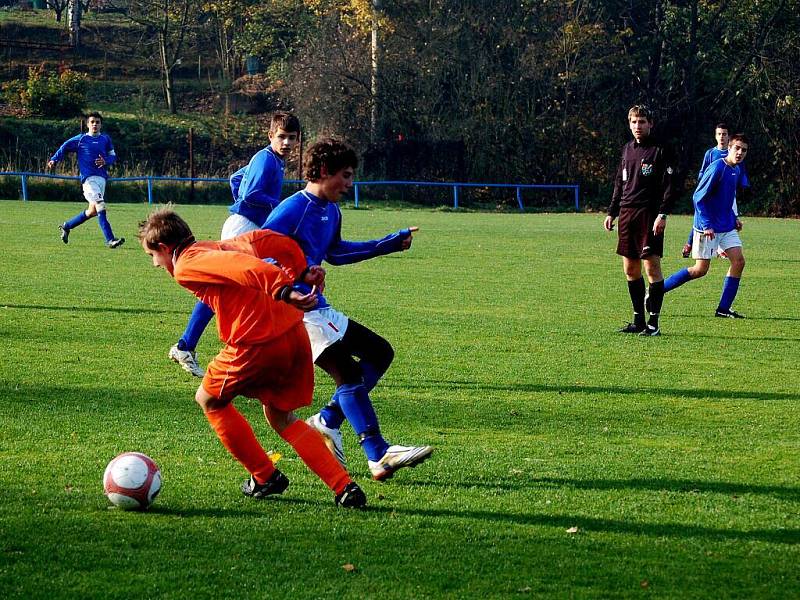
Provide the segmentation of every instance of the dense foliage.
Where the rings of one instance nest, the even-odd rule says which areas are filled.
[[[800,0],[755,0],[745,3],[726,0],[458,0],[210,0],[201,3],[133,0],[123,3],[132,31],[146,34],[125,45],[117,28],[107,41],[98,28],[90,29],[92,48],[103,47],[103,70],[140,58],[136,68],[160,76],[171,110],[190,110],[183,82],[195,75],[216,93],[232,93],[249,57],[258,57],[263,67],[261,90],[270,96],[260,107],[286,107],[300,114],[308,138],[328,132],[346,137],[363,152],[363,178],[427,179],[533,183],[556,182],[580,183],[588,201],[601,208],[607,201],[611,176],[621,145],[629,138],[625,118],[629,105],[645,101],[656,113],[657,134],[668,139],[678,150],[687,190],[679,209],[687,209],[702,153],[713,144],[714,124],[723,120],[752,139],[748,162],[756,193],[746,211],[768,214],[800,214]],[[162,25],[143,25],[142,10],[164,15]]]

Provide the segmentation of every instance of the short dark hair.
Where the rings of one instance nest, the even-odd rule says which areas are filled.
[[[643,117],[652,123],[653,119],[652,111],[646,105],[642,104],[635,104],[629,109],[628,116],[629,121],[632,116]]]
[[[303,164],[303,177],[308,181],[319,181],[322,177],[322,167],[324,166],[329,175],[333,175],[348,167],[357,168],[358,164],[358,158],[353,148],[341,141],[333,138],[324,138],[313,143],[305,153]]]
[[[735,133],[734,135],[730,136],[729,141],[729,146],[733,144],[735,141],[739,141],[749,146],[749,140],[744,133]]]
[[[270,133],[277,131],[280,128],[287,132],[295,132],[300,133],[300,123],[298,117],[291,113],[284,111],[276,111],[272,116],[270,122]]]
[[[727,131],[729,131],[729,129],[728,125],[724,122],[720,122],[715,125],[715,130],[718,129],[723,129]]]
[[[94,111],[86,115],[87,120],[90,118],[96,118],[100,120],[102,123],[103,118],[101,114],[96,111]]]
[[[192,237],[192,232],[187,223],[176,213],[169,208],[165,208],[154,211],[144,220],[139,223],[137,236],[140,242],[145,243],[149,249],[157,249],[160,242],[168,246],[174,246]]]

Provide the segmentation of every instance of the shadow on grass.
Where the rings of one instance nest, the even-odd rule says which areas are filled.
[[[0,309],[11,309],[34,310],[52,311],[75,312],[86,312],[94,314],[100,312],[114,313],[151,314],[186,314],[186,310],[175,310],[144,308],[111,307],[93,306],[54,306],[36,305],[14,304],[4,304],[0,303]]]
[[[530,513],[514,513],[499,511],[435,509],[369,505],[362,511],[347,511],[353,518],[374,516],[384,520],[386,516],[405,515],[411,517],[478,520],[501,525],[515,525],[566,528],[577,527],[582,532],[632,534],[654,537],[693,538],[703,538],[710,541],[719,540],[750,541],[783,544],[800,544],[800,529],[758,529],[748,530],[716,528],[690,524],[632,522],[620,520],[568,515],[553,515]],[[189,508],[185,509],[159,508],[154,507],[149,513],[186,518],[197,517],[220,518],[236,518],[258,516],[254,511],[238,509],[203,509]],[[334,510],[341,511],[328,502],[289,498],[260,501],[259,506],[286,504],[303,505],[317,512],[321,506],[328,505]]]
[[[520,476],[516,478],[483,480],[476,482],[440,483],[436,482],[416,481],[411,484],[400,482],[392,483],[396,486],[413,485],[413,486],[451,488],[456,487],[468,489],[477,488],[500,489],[512,492],[519,492],[526,489],[564,487],[585,490],[637,490],[694,494],[705,493],[715,493],[735,497],[748,494],[771,496],[800,503],[800,487],[724,482],[683,480],[677,479],[626,479],[622,480],[604,479],[576,479],[553,477],[529,477]]]
[[[496,384],[484,382],[459,380],[441,381],[415,379],[414,381],[393,382],[387,381],[381,382],[381,386],[386,388],[417,389],[453,389],[462,388],[479,391],[512,392],[545,393],[604,394],[674,396],[687,398],[708,399],[791,400],[800,400],[800,394],[779,392],[753,392],[733,390],[672,388],[647,388],[618,386],[562,385],[527,383]]]

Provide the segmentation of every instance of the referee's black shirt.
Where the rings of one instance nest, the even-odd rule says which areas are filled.
[[[673,152],[666,146],[660,143],[650,135],[643,139],[641,143],[632,140],[623,147],[621,160],[616,173],[611,204],[608,210],[608,215],[617,218],[621,208],[649,208],[654,212],[666,214],[670,212],[678,194],[676,175],[677,170]]]

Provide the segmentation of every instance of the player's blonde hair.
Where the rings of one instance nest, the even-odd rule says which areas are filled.
[[[632,117],[642,117],[651,123],[653,120],[653,115],[651,110],[646,105],[642,104],[637,104],[632,106],[629,110],[628,115],[628,121]]]
[[[193,237],[192,231],[188,225],[179,215],[169,208],[165,208],[154,211],[144,220],[139,223],[137,236],[140,242],[146,244],[149,249],[157,249],[160,242],[168,246],[173,246]]]

